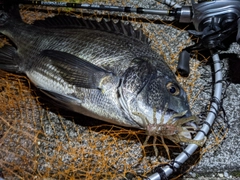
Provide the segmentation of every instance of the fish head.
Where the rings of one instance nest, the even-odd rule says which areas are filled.
[[[176,80],[167,76],[155,76],[155,74],[149,77],[149,81],[145,84],[143,89],[137,94],[136,99],[136,108],[137,112],[142,113],[150,121],[156,118],[157,124],[163,124],[167,123],[172,116],[176,114],[180,114],[185,112],[183,116],[188,117],[192,115],[189,105],[186,93]],[[155,110],[155,115],[153,114]],[[153,122],[149,122],[152,124]]]
[[[124,98],[125,107],[132,118],[139,126],[144,127],[148,124],[163,124],[167,123],[170,118],[175,114],[180,114],[184,112],[184,116],[188,117],[192,115],[189,105],[186,93],[177,81],[175,76],[165,63],[162,64],[167,67],[158,68],[151,63],[145,60],[137,59],[139,60],[135,60],[135,64],[133,65],[126,71],[122,86],[122,95]],[[176,118],[173,120],[177,120],[177,116]]]

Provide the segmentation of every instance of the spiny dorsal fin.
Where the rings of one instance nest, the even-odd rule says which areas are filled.
[[[91,20],[87,19],[73,17],[69,16],[60,15],[52,18],[48,18],[44,20],[39,20],[34,22],[34,25],[37,26],[51,28],[82,28],[93,29],[110,32],[119,34],[123,34],[127,36],[135,38],[145,43],[149,43],[148,38],[146,37],[141,29],[134,30],[133,26],[130,23],[126,25],[121,22],[120,20],[116,23],[115,24],[112,20],[110,21],[106,21],[103,19],[99,22],[95,20]]]

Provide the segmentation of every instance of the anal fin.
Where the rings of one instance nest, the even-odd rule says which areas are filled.
[[[47,95],[53,99],[57,101],[59,101],[64,104],[68,102],[68,103],[71,102],[77,104],[79,103],[80,105],[81,101],[80,100],[74,97],[69,95],[65,95],[50,91],[43,89],[41,89],[42,92]]]
[[[81,105],[81,100],[71,95],[67,95],[61,94],[55,92],[49,91],[45,89],[41,89],[41,91],[49,97],[51,98],[46,100],[48,101],[53,104],[54,104],[58,107],[71,110],[72,111],[79,112],[79,109]]]

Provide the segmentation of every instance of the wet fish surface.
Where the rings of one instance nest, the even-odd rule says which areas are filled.
[[[14,44],[14,46],[7,45],[0,49],[0,68],[7,71],[26,74],[33,84],[49,96],[66,107],[66,108],[79,113],[114,124],[142,129],[146,129],[160,123],[167,123],[169,118],[174,114],[187,111],[186,116],[190,116],[191,114],[186,94],[177,81],[173,73],[161,56],[151,49],[146,37],[141,30],[134,30],[131,24],[125,25],[121,22],[115,23],[111,21],[107,22],[103,20],[99,22],[92,20],[78,19],[74,17],[62,16],[58,16],[40,21],[36,21],[32,26],[21,21],[20,17],[0,10],[0,32],[9,38]],[[160,120],[162,115],[165,118]],[[156,118],[152,118],[155,114]]]

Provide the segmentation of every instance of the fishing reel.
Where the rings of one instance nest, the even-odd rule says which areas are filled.
[[[215,0],[211,1],[205,0],[199,1],[196,3],[192,0],[192,8],[184,10],[182,7],[182,12],[179,22],[193,23],[195,30],[190,30],[189,33],[198,38],[199,38],[199,42],[182,50],[180,54],[177,69],[177,73],[185,77],[189,75],[190,71],[189,65],[190,55],[192,51],[199,51],[208,49],[211,50],[227,50],[227,48],[224,44],[223,41],[231,35],[237,31],[236,42],[240,44],[240,0]],[[189,21],[190,13],[192,15]],[[184,20],[181,21],[181,17]]]

